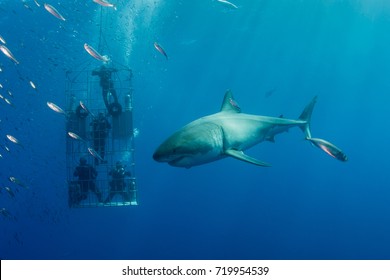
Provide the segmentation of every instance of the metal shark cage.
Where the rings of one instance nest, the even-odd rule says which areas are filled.
[[[137,186],[135,173],[134,146],[133,107],[132,70],[124,67],[110,68],[107,75],[99,73],[105,66],[96,69],[91,69],[79,71],[66,71],[66,113],[67,117],[66,132],[66,159],[67,181],[69,196],[69,206],[78,208],[89,207],[137,206]],[[108,122],[104,131],[98,132],[96,121],[104,117]],[[114,178],[115,169],[121,168],[122,174],[121,180]]]

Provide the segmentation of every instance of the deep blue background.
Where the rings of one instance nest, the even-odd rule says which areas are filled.
[[[0,34],[21,64],[15,65],[1,53],[0,94],[11,99],[13,108],[0,99],[0,145],[10,147],[10,153],[0,148],[0,205],[13,215],[9,218],[0,216],[0,259],[390,259],[390,193],[389,156],[390,126],[389,122],[390,88],[390,4],[379,0],[344,1],[340,0],[260,0],[256,1],[232,0],[240,9],[232,10],[214,0],[180,1],[144,0],[116,1],[118,10],[102,9],[91,1],[50,1],[67,19],[62,22],[31,1],[0,1]],[[102,52],[134,70],[135,126],[141,131],[136,140],[136,166],[140,206],[116,208],[68,209],[65,170],[65,119],[45,106],[48,100],[65,107],[65,70],[79,68],[86,63],[100,65],[84,51],[83,44],[100,45]],[[276,138],[276,143],[263,143],[249,150],[247,154],[273,164],[272,168],[261,168],[229,158],[190,169],[181,169],[154,162],[152,156],[155,149],[166,137],[188,122],[219,110],[224,93],[229,87],[245,113],[295,118],[315,94],[319,96],[312,120],[313,136],[327,139],[344,149],[350,159],[346,164],[333,159],[303,140],[303,134],[297,128]],[[21,179],[30,188],[24,189],[7,181],[10,175]],[[169,55],[168,61],[153,48],[155,40],[161,44]],[[21,140],[23,147],[15,145],[4,138],[7,133]],[[12,199],[3,188],[9,186],[16,197]],[[30,88],[30,79],[37,85],[37,91]],[[273,94],[267,98],[267,92],[273,89]]]

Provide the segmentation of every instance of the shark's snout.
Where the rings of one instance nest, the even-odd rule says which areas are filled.
[[[163,158],[164,158],[162,155],[160,150],[158,149],[154,152],[153,157],[153,159],[158,162],[164,162]]]
[[[176,138],[171,138],[167,139],[164,143],[159,146],[153,155],[153,159],[158,162],[165,162],[172,166],[183,167],[189,168],[190,166],[194,165],[193,161],[197,154],[199,154],[199,150],[195,149],[191,146],[187,147],[180,144],[181,141]]]
[[[153,159],[158,162],[168,162],[168,163],[177,158],[177,156],[174,151],[173,149],[169,149],[165,146],[167,145],[162,145],[154,152],[153,157]]]

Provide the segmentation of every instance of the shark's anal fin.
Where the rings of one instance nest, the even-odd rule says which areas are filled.
[[[267,163],[260,161],[245,154],[241,151],[230,149],[229,150],[225,150],[225,154],[232,157],[249,163],[260,166],[266,167],[270,167],[271,165]]]

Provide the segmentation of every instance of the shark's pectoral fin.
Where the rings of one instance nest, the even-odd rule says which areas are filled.
[[[260,166],[268,167],[272,166],[270,164],[260,161],[245,154],[241,151],[230,149],[229,150],[225,150],[225,154],[232,157],[249,163]]]

